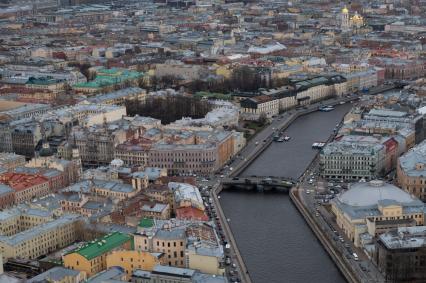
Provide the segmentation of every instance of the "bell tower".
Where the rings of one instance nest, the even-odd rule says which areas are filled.
[[[342,9],[341,14],[341,30],[344,31],[348,31],[350,30],[350,26],[349,11],[346,6]]]

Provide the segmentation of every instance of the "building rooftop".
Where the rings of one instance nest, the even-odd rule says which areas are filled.
[[[161,274],[175,276],[177,277],[190,278],[194,275],[195,271],[196,270],[191,269],[174,267],[170,266],[157,265],[152,269],[152,274]]]
[[[399,227],[398,229],[392,230],[386,233],[384,233],[379,236],[379,240],[389,249],[396,249],[419,248],[426,248],[426,226],[416,226],[414,227]]]
[[[344,203],[353,206],[369,206],[378,204],[379,201],[384,200],[388,200],[395,201],[399,203],[407,203],[411,202],[415,200],[411,195],[397,187],[391,184],[382,181],[376,180],[375,181],[365,182],[359,182],[352,185],[350,189],[339,196],[338,197],[339,200]]]
[[[405,174],[411,177],[426,177],[426,141],[423,141],[407,152],[403,155],[399,157],[399,163],[400,167]]]
[[[67,278],[65,277],[77,277],[80,273],[80,271],[70,269],[62,267],[63,266],[58,266],[50,269],[26,281],[28,283],[49,282],[61,282]]]
[[[387,109],[373,109],[369,111],[368,115],[374,116],[389,117],[393,117],[400,118],[408,116],[408,113],[399,111],[395,111]]]
[[[133,95],[137,95],[143,92],[144,92],[144,90],[140,88],[136,87],[129,87],[131,88],[127,88],[116,91],[98,95],[87,100],[91,103],[103,103],[106,101],[114,99],[123,98],[129,97]]]
[[[199,272],[195,272],[192,279],[193,281],[193,283],[227,283],[228,281],[224,276],[214,275]]]
[[[322,150],[322,154],[329,155],[353,155],[353,154],[373,156],[379,151],[384,149],[384,145],[372,142],[362,142],[340,141],[334,141],[327,144]]]
[[[125,273],[125,271],[120,267],[111,267],[110,269],[102,271],[103,272],[98,273],[91,277],[87,279],[86,283],[94,283],[117,282],[114,280],[120,280],[124,277]]]
[[[14,154],[16,153],[11,153],[3,152],[1,153],[0,154],[0,167],[2,164],[6,164],[9,162],[19,161],[23,159],[25,162],[25,156]]]
[[[0,182],[6,184],[16,191],[21,191],[31,187],[45,183],[47,184],[49,180],[45,177],[40,175],[33,175],[22,173],[17,173],[9,172],[4,174],[3,174],[1,179]]]
[[[131,236],[127,234],[122,233],[118,232],[114,232],[96,240],[91,242],[84,246],[79,249],[72,251],[79,254],[89,260],[90,260],[110,251],[113,249],[118,247],[131,240]]]
[[[168,240],[181,240],[186,238],[186,233],[185,228],[174,228],[172,229],[159,229],[156,234],[156,238]]]
[[[422,213],[425,209],[424,203],[415,197],[393,185],[378,180],[374,180],[369,182],[360,182],[352,184],[349,190],[341,194],[331,202],[352,219],[361,219],[372,216],[377,216],[381,215],[380,206],[385,207],[391,205],[397,205],[402,207],[402,213],[405,214]]]
[[[6,185],[2,184],[0,184],[0,195],[12,193],[14,190],[10,187]]]
[[[149,228],[153,227],[155,223],[153,219],[149,218],[143,218],[139,221],[138,226],[144,228]]]
[[[55,229],[59,226],[65,225],[78,220],[81,217],[78,215],[66,214],[58,218],[49,222],[44,223],[24,231],[11,236],[0,236],[0,241],[1,241],[11,246],[15,246],[23,242],[31,239],[50,230]]]

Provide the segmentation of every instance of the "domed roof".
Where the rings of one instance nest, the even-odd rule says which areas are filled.
[[[52,150],[47,142],[43,142],[42,147],[39,152],[38,151],[39,156],[43,157],[47,157],[55,155],[54,154],[53,148]]]
[[[408,203],[414,201],[410,194],[395,186],[378,180],[374,180],[369,182],[360,182],[352,185],[351,189],[344,193],[339,196],[338,199],[339,201],[348,205],[357,207],[364,206],[370,206],[377,205],[380,200],[392,200],[401,203]]]
[[[354,16],[351,18],[354,20],[359,21],[363,20],[363,17],[356,12]]]
[[[349,12],[349,11],[346,6],[342,9],[341,13],[342,12],[344,14],[348,14]]]

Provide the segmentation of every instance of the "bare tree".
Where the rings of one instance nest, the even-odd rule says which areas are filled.
[[[143,102],[127,101],[125,103],[127,113],[132,116],[137,114],[141,116],[147,116],[162,120],[162,124],[168,124],[184,117],[201,118],[205,116],[211,109],[211,105],[207,102],[193,97],[179,96],[173,96],[169,95],[165,97],[150,97]]]

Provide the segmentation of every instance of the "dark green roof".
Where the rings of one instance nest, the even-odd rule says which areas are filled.
[[[115,232],[93,241],[82,247],[78,249],[73,251],[79,254],[89,260],[90,260],[110,251],[115,248],[119,247],[131,239],[130,235],[119,232]]]
[[[144,228],[149,228],[154,226],[154,220],[150,218],[142,218],[140,221],[138,226]]]
[[[56,79],[50,76],[45,76],[47,77],[41,77],[37,78],[33,77],[30,77],[26,83],[26,84],[41,85],[47,85],[60,83],[65,81],[64,80],[58,79]]]

